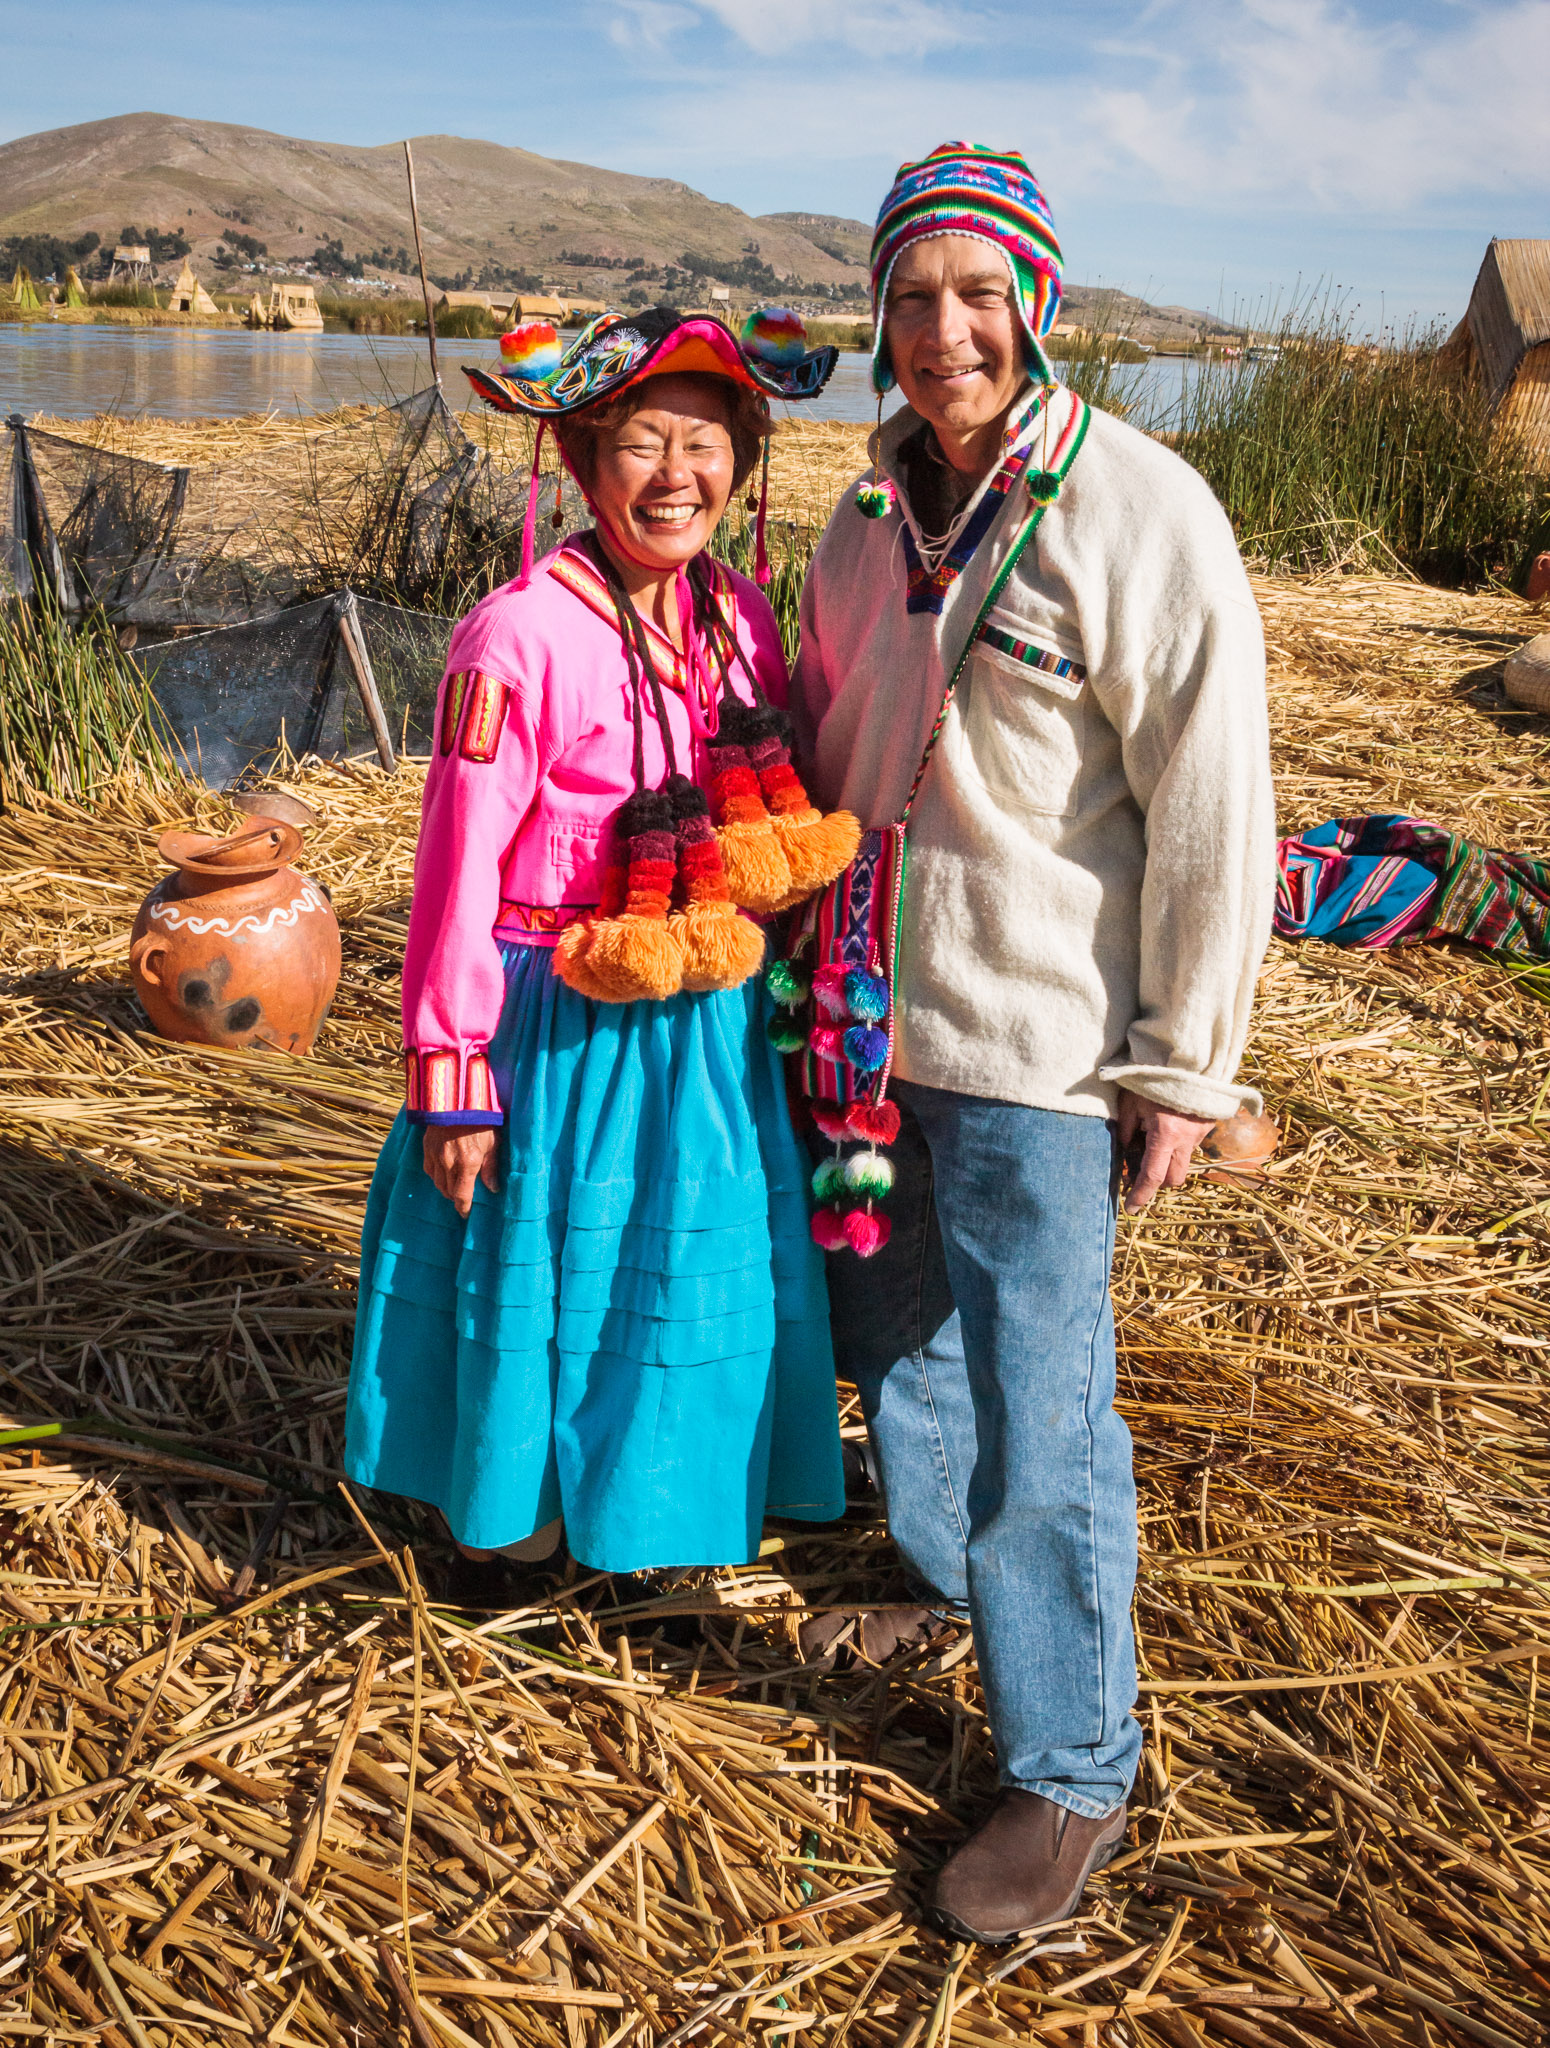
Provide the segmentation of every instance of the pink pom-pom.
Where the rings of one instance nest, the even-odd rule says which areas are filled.
[[[813,1120],[821,1134],[832,1142],[838,1143],[853,1134],[849,1126],[850,1109],[842,1105],[815,1102],[812,1106]]]
[[[900,1127],[900,1112],[896,1103],[886,1100],[875,1105],[859,1102],[850,1105],[845,1116],[845,1135],[882,1146],[891,1145],[897,1137]]]
[[[856,1208],[843,1218],[842,1227],[844,1239],[858,1256],[864,1258],[872,1256],[887,1244],[891,1231],[889,1218],[873,1211]]]
[[[812,993],[825,1015],[836,1019],[849,1019],[849,1009],[845,989],[846,969],[840,964],[832,963],[816,968],[812,980]]]
[[[816,1244],[825,1251],[836,1251],[844,1248],[850,1242],[848,1230],[849,1218],[842,1218],[838,1211],[832,1208],[821,1208],[815,1211],[811,1221],[811,1235]]]
[[[845,1059],[844,1030],[837,1026],[816,1026],[809,1035],[809,1047],[816,1056],[831,1063],[838,1064]]]

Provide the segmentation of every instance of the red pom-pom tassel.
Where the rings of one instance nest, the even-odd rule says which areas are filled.
[[[869,1258],[885,1246],[891,1233],[891,1226],[888,1218],[871,1210],[856,1209],[843,1218],[842,1227],[844,1239],[860,1258]]]
[[[863,1102],[848,1105],[844,1119],[844,1135],[882,1146],[891,1145],[897,1137],[900,1127],[900,1112],[896,1103],[886,1100],[875,1105]]]
[[[832,1208],[821,1208],[814,1212],[811,1223],[811,1234],[815,1242],[825,1251],[837,1251],[845,1248],[849,1242],[847,1228],[848,1218],[842,1218],[839,1212]]]

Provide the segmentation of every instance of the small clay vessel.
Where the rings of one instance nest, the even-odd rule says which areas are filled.
[[[1250,1170],[1259,1168],[1275,1155],[1280,1143],[1279,1126],[1268,1113],[1254,1114],[1242,1107],[1234,1116],[1214,1124],[1200,1146],[1201,1157],[1214,1166]]]
[[[342,957],[337,921],[325,890],[289,865],[302,848],[303,830],[283,817],[252,816],[239,833],[224,839],[186,832],[167,832],[158,843],[159,854],[177,870],[153,889],[140,908],[131,933],[131,969],[137,992],[154,1027],[169,1039],[234,1047],[265,1045],[296,1055],[310,1054],[336,987]]]

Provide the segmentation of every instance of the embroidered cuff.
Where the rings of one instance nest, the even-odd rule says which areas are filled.
[[[405,1052],[406,1107],[410,1122],[425,1124],[454,1124],[495,1127],[505,1122],[484,1052],[472,1049],[463,1054],[451,1049],[410,1049]]]

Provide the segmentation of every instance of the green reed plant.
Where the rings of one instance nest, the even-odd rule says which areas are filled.
[[[1209,363],[1183,392],[1171,443],[1203,474],[1229,513],[1246,556],[1298,572],[1328,569],[1407,570],[1429,581],[1464,587],[1512,575],[1536,526],[1550,515],[1550,478],[1534,476],[1511,439],[1492,433],[1483,391],[1440,347],[1440,334],[1412,335],[1380,347],[1359,346],[1338,318],[1307,325],[1287,320],[1276,337],[1277,352],[1264,359]]]
[[[799,636],[799,610],[804,579],[821,531],[791,522],[770,520],[767,525],[766,546],[773,577],[764,592],[774,610],[788,664],[795,661]],[[711,553],[752,580],[756,566],[755,520],[740,501],[728,513],[709,544]]]
[[[172,783],[182,778],[175,741],[143,675],[119,646],[111,626],[95,614],[78,624],[63,617],[51,599],[34,604],[13,600],[0,606],[0,800],[24,803],[28,791],[80,801],[123,772],[135,772],[153,784]]]

